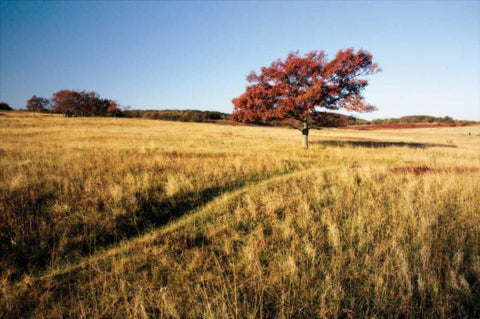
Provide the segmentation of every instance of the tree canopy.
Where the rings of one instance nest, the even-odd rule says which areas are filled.
[[[47,111],[47,106],[48,106],[50,102],[47,98],[39,97],[33,95],[27,102],[26,106],[27,110],[37,112],[42,112]]]
[[[289,54],[285,60],[278,59],[268,67],[262,67],[260,74],[252,72],[247,76],[247,80],[250,84],[244,93],[233,100],[234,108],[233,119],[245,123],[251,123],[259,120],[264,121],[275,119],[292,119],[304,122],[308,134],[308,126],[317,123],[321,125],[325,112],[322,110],[333,110],[344,109],[350,111],[367,112],[377,109],[372,105],[365,103],[362,93],[368,83],[366,76],[374,74],[381,70],[374,61],[371,54],[364,50],[355,51],[351,48],[338,51],[335,57],[329,61],[324,51],[313,51],[301,57],[298,52]]]
[[[70,114],[78,116],[95,116],[118,115],[122,113],[122,111],[119,106],[115,101],[107,99],[103,99],[95,92],[67,90],[61,90],[54,93],[52,98],[53,104],[53,111],[59,113]]]
[[[4,110],[8,111],[13,109],[5,102],[0,102],[0,110]]]

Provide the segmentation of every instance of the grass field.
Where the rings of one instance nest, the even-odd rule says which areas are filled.
[[[311,132],[309,150],[300,148],[301,133],[292,129],[217,125],[114,118],[71,118],[4,111],[0,119],[0,317],[87,317],[244,318],[381,317],[480,317],[480,126],[420,129],[363,131],[332,129]]]

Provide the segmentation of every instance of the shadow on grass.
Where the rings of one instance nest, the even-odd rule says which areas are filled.
[[[196,191],[180,193],[168,197],[156,196],[163,190],[157,189],[152,189],[145,193],[139,192],[135,195],[138,208],[133,212],[127,215],[118,216],[113,219],[108,231],[106,229],[98,231],[93,238],[83,238],[79,241],[70,243],[64,251],[67,255],[74,251],[78,252],[76,258],[83,256],[93,254],[96,250],[108,247],[117,243],[122,240],[129,239],[143,234],[148,230],[163,226],[203,206],[217,197],[227,192],[234,191],[252,183],[257,183],[270,178],[287,174],[296,170],[294,168],[286,171],[263,175],[255,175],[244,178],[233,180],[220,185],[216,185]],[[88,225],[82,225],[78,228],[88,227]]]
[[[209,187],[196,191],[180,193],[169,197],[157,196],[163,190],[152,188],[147,193],[139,192],[135,194],[138,209],[127,215],[113,217],[109,223],[109,227],[99,227],[95,233],[67,243],[61,251],[56,252],[71,263],[75,262],[88,255],[93,254],[96,250],[112,246],[123,240],[132,238],[144,234],[147,230],[165,225],[174,220],[201,207],[224,193],[236,190],[249,184],[258,182],[276,176],[286,174],[294,170],[284,172],[233,180],[220,185]],[[10,260],[10,264],[15,266],[16,272],[9,278],[13,282],[21,278],[22,274],[30,272],[34,269],[39,270],[43,269],[48,265],[50,252],[53,246],[40,247],[40,242],[31,242],[31,249],[38,253],[28,260],[17,258]],[[31,313],[37,306],[36,299],[29,297],[24,297],[20,308],[14,304],[8,309],[6,317],[17,318]],[[55,286],[53,290],[59,294],[68,292],[73,284],[77,284],[79,277],[77,271],[69,272],[55,279],[58,283],[67,279],[67,283]],[[82,220],[69,230],[73,238],[78,233],[93,227],[87,220]],[[205,238],[198,235],[192,239],[187,239],[185,245],[198,245],[208,242]],[[43,291],[45,283],[42,279],[35,283],[36,289]],[[1,314],[3,305],[0,301],[0,318],[4,318]],[[24,296],[28,295],[29,291],[25,289]],[[53,233],[47,235],[53,238]],[[105,220],[101,220],[106,224]]]
[[[375,141],[363,140],[343,140],[345,141],[337,140],[327,140],[323,141],[315,141],[311,144],[319,144],[327,146],[338,146],[342,147],[351,146],[360,147],[375,148],[398,147],[421,148],[440,147],[455,148],[458,146],[451,144],[442,144],[426,143],[404,142]]]
[[[14,281],[21,278],[22,274],[40,271],[48,265],[55,265],[75,262],[102,249],[110,247],[123,240],[130,239],[143,234],[151,229],[165,225],[174,220],[197,209],[224,193],[239,189],[249,184],[256,183],[277,176],[288,174],[298,169],[298,167],[292,167],[285,170],[241,176],[193,191],[179,193],[168,197],[160,187],[137,192],[135,196],[135,208],[124,214],[116,215],[101,203],[96,210],[80,208],[70,216],[59,219],[51,215],[51,208],[56,200],[56,194],[39,195],[33,196],[31,200],[26,202],[23,193],[12,193],[7,196],[0,196],[0,200],[10,204],[13,209],[7,223],[0,221],[0,274],[4,266],[12,272],[8,279]]]
[[[165,225],[189,212],[194,210],[204,205],[224,193],[236,190],[248,184],[252,180],[240,180],[233,181],[224,185],[208,187],[197,191],[176,194],[172,196],[161,199],[156,199],[152,196],[138,193],[137,198],[138,207],[137,211],[130,216],[131,220],[127,221],[123,220],[117,221],[118,225],[119,235],[128,238],[142,234],[146,229],[159,227]]]

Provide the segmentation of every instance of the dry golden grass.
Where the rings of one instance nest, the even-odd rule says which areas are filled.
[[[310,150],[300,149],[300,132],[288,129],[184,123],[129,119],[69,118],[4,111],[0,118],[0,317],[172,317],[242,318],[381,317],[480,317],[480,126],[389,131],[360,131],[333,129],[312,132]]]

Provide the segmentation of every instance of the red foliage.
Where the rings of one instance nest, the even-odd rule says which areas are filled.
[[[53,94],[52,101],[54,102],[53,111],[61,113],[70,112],[74,113],[76,111],[81,108],[82,100],[82,94],[79,92],[71,90],[61,90]]]
[[[323,51],[314,51],[302,57],[298,52],[289,54],[285,60],[278,59],[268,67],[263,67],[258,75],[253,71],[247,76],[247,80],[250,84],[242,95],[237,98],[233,99],[234,111],[232,118],[237,121],[248,123],[259,121],[290,119],[300,120],[306,122],[318,122],[323,115],[317,108],[335,110],[342,108],[351,111],[365,112],[375,110],[374,106],[364,103],[361,93],[369,82],[362,77],[380,72],[378,65],[372,62],[372,55],[366,51],[360,50],[355,53],[353,49],[339,50],[334,59],[329,62]]]
[[[86,91],[62,90],[54,93],[52,99],[54,103],[53,110],[55,112],[80,116],[94,116],[117,115],[122,114],[122,111],[116,102],[108,99],[101,99],[97,93],[93,91],[90,92]]]
[[[26,106],[27,110],[37,112],[43,112],[47,110],[46,108],[50,102],[49,101],[48,99],[40,97],[36,97],[34,94],[27,102]]]
[[[122,111],[118,105],[115,101],[109,100],[108,103],[107,114],[115,115],[121,113],[122,113]]]
[[[404,174],[408,173],[412,173],[418,175],[427,173],[431,173],[464,174],[472,174],[477,172],[480,170],[476,167],[466,167],[462,166],[458,167],[440,168],[432,168],[424,165],[422,166],[410,166],[398,167],[390,168],[389,170],[394,173]]]

